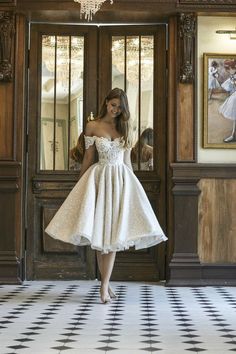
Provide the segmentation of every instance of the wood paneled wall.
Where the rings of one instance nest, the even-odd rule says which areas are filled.
[[[17,14],[14,18],[15,31],[12,43],[14,56],[12,65],[14,69],[13,82],[0,82],[0,216],[0,282],[9,283],[20,283],[23,277],[24,210],[24,170],[23,166],[24,162],[23,136],[24,130],[25,102],[25,97],[24,93],[25,81],[25,17]]]
[[[176,142],[176,162],[192,162],[196,161],[195,150],[196,141],[195,136],[195,85],[196,81],[195,66],[196,68],[194,57],[195,59],[196,29],[196,15],[193,13],[183,13],[178,16],[178,24],[177,33],[178,37],[177,44],[178,51],[177,62],[178,69],[177,74],[177,79],[178,83],[177,88],[177,105]]]
[[[174,226],[175,245],[173,257],[170,264],[170,277],[167,283],[171,286],[190,285],[220,285],[225,284],[232,285],[236,285],[236,220],[235,216],[236,204],[235,198],[236,192],[236,164],[207,164],[185,163],[176,163],[171,165],[173,170],[173,178],[174,186],[173,190],[175,215],[174,220]]]
[[[194,93],[193,84],[184,84],[180,83],[178,86],[178,112],[177,135],[178,136],[177,143],[177,161],[195,161],[194,150],[194,141],[195,143],[194,134],[194,113],[193,109],[194,105]]]
[[[10,83],[0,83],[0,160],[10,160],[14,159],[14,151],[13,147],[14,135],[14,122],[13,105],[14,89],[14,85],[11,81]]]
[[[199,225],[198,248],[200,260],[204,263],[232,263],[236,262],[236,200],[236,180],[214,179],[203,179],[199,182],[199,186],[201,193],[199,200]]]

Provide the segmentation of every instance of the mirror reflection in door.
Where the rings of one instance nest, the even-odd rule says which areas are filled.
[[[119,87],[125,90],[127,93],[129,101],[132,125],[132,134],[133,146],[131,154],[132,164],[134,170],[143,170],[148,171],[153,170],[153,146],[154,142],[153,125],[154,117],[153,107],[154,63],[154,35],[138,35],[136,36],[112,36],[112,87]]]
[[[84,36],[64,36],[42,35],[42,56],[41,79],[41,120],[40,124],[41,134],[40,159],[40,169],[44,170],[59,171],[64,170],[77,169],[78,161],[74,160],[71,150],[77,145],[77,140],[83,130],[83,113],[84,63]]]
[[[84,66],[84,36],[64,36],[42,35],[41,97],[41,124],[40,169],[52,171],[79,170],[82,161],[83,145],[82,137],[83,125],[83,114]],[[133,146],[131,156],[134,170],[153,170],[153,145],[156,141],[153,137],[153,105],[154,51],[154,35],[136,35],[134,36],[112,36],[112,88],[119,87],[126,91],[129,99],[132,125]]]

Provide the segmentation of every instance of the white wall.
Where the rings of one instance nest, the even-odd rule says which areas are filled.
[[[198,163],[236,163],[236,149],[202,149],[202,137],[203,133],[202,129],[203,113],[203,53],[213,53],[236,54],[236,40],[230,40],[229,35],[222,35],[216,34],[216,30],[221,29],[236,29],[236,17],[205,16],[199,16],[198,19]]]

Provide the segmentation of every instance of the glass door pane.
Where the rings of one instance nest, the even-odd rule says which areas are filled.
[[[77,169],[79,162],[79,158],[74,156],[72,159],[73,149],[77,144],[77,140],[83,129],[83,104],[84,100],[83,96],[84,82],[84,36],[64,36],[42,35],[42,55],[41,78],[41,125],[40,170],[63,171],[73,169]]]
[[[153,139],[154,115],[153,108],[154,104],[153,100],[154,74],[154,35],[137,35],[135,36],[112,36],[112,88],[119,87],[125,90],[128,96],[129,101],[133,132],[132,133],[133,137],[132,162],[134,170],[153,170]]]

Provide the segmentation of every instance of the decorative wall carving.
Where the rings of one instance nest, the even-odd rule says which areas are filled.
[[[0,82],[3,81],[11,81],[13,78],[12,57],[13,55],[12,51],[13,47],[12,42],[14,38],[15,27],[14,22],[14,14],[10,12],[1,12],[0,10]]]
[[[182,13],[179,17],[179,49],[180,67],[180,71],[179,78],[181,83],[192,83],[194,76],[193,72],[194,52],[194,46],[196,30],[196,19],[194,14],[186,14]]]

